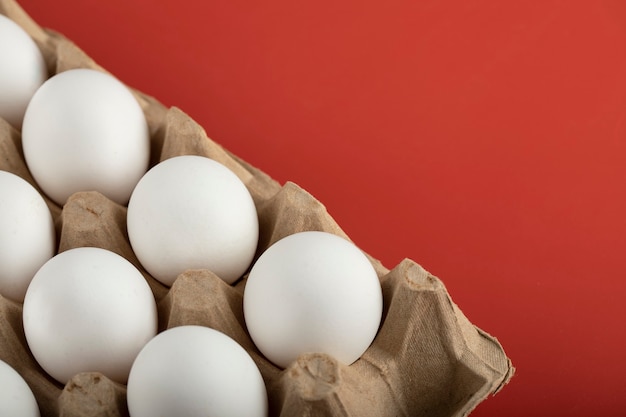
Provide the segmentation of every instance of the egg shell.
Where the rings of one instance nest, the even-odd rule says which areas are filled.
[[[130,373],[127,389],[127,401],[131,417],[151,417],[159,415],[174,416],[201,417],[208,415],[218,417],[266,417],[268,410],[267,394],[262,376],[255,364],[246,351],[232,339],[226,335],[211,328],[192,325],[186,325],[166,330],[147,343],[136,358]]]
[[[232,283],[241,277],[249,266],[255,254],[258,240],[258,220],[254,201],[242,181],[230,170],[218,162],[201,156],[187,155],[168,159],[155,166],[140,180],[132,194],[128,207],[127,224],[130,243],[141,264],[151,275],[168,286],[172,284],[178,275],[188,269],[208,268],[227,282]]]
[[[88,371],[98,371],[118,382],[126,382],[131,365],[140,349],[156,334],[158,322],[156,304],[150,288],[141,274],[130,262],[115,253],[101,248],[81,247],[62,252],[51,259],[42,266],[33,279],[25,296],[23,310],[23,323],[26,340],[33,355],[42,368],[54,378],[64,384],[75,374]]]
[[[36,44],[26,31],[13,21],[4,15],[0,15],[0,117],[4,119],[17,129],[21,129],[23,119],[26,108],[33,95],[48,77],[46,62]]]
[[[4,171],[0,171],[0,292],[3,296],[19,302],[23,301],[28,286],[38,269],[56,253],[56,234],[52,216],[44,200],[35,188],[25,180],[14,174]]]
[[[40,417],[39,409],[34,395],[27,383],[18,372],[5,362],[0,360],[0,416]]]
[[[256,345],[265,356],[280,367],[285,368],[303,353],[326,353],[349,365],[362,355],[374,339],[380,324],[383,306],[382,290],[376,272],[367,257],[352,243],[345,239],[330,233],[318,231],[306,231],[289,235],[270,246],[257,260],[249,273],[244,294],[243,306],[247,329]]]
[[[55,74],[42,85],[33,96],[27,107],[22,128],[22,144],[26,163],[35,180],[42,190],[59,205],[63,205],[71,194],[80,191],[98,191],[120,204],[126,204],[134,187],[148,168],[150,156],[150,142],[148,125],[140,105],[127,87],[114,77],[99,70],[79,68]]]

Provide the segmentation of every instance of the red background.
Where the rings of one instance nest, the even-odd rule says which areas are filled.
[[[626,360],[624,356],[626,206],[626,4],[619,1],[539,1],[535,2],[406,0],[402,1],[276,1],[272,2],[149,0],[23,0],[19,2],[40,25],[62,32],[122,81],[192,115],[213,139],[279,181],[294,181],[317,197],[359,246],[391,268],[405,257],[412,258],[444,281],[453,298],[472,322],[499,339],[518,371],[504,391],[480,404],[472,416],[616,416],[625,414]]]

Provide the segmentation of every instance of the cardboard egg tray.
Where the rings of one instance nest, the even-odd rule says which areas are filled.
[[[433,417],[466,416],[484,399],[500,390],[513,375],[514,368],[497,340],[472,324],[452,300],[443,283],[416,263],[406,258],[390,271],[369,255],[381,282],[384,298],[383,320],[376,338],[364,355],[349,367],[324,354],[304,354],[286,369],[279,369],[263,357],[251,341],[244,324],[242,305],[245,277],[231,287],[208,270],[190,270],[179,276],[171,288],[164,287],[143,269],[131,249],[126,230],[126,209],[96,192],[75,193],[62,208],[45,198],[56,222],[58,253],[74,247],[95,246],[111,250],[131,261],[145,276],[158,303],[159,330],[186,324],[204,325],[224,332],[243,346],[253,358],[263,375],[269,396],[270,416],[424,416]],[[235,172],[248,188],[255,202],[260,222],[260,238],[256,257],[278,239],[299,231],[316,230],[330,232],[348,238],[319,201],[294,183],[280,184],[208,138],[203,128],[177,107],[167,108],[151,97],[131,89],[142,106],[150,127],[152,146],[151,164],[179,155],[196,154],[217,160]],[[64,387],[47,375],[36,362],[28,349],[22,325],[22,305],[0,297],[0,359],[10,364],[23,376],[36,396],[42,416],[128,416],[125,386],[110,380],[100,373],[88,372],[75,375]],[[56,32],[40,28],[14,0],[0,0],[0,12],[20,24],[34,39],[43,53],[51,74],[78,67],[104,70],[68,39]],[[15,173],[36,186],[26,166],[21,148],[21,134],[0,118],[0,169]]]

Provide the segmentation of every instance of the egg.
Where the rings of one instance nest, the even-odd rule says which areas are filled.
[[[168,159],[156,165],[139,181],[129,201],[127,215],[127,227],[130,243],[142,266],[154,277],[166,285],[172,285],[177,276],[188,269],[209,269],[226,282],[233,283],[247,270],[255,254],[258,240],[258,217],[253,199],[244,184],[233,172],[223,165],[206,157],[186,155]]]
[[[23,301],[28,285],[39,268],[55,254],[56,246],[56,236],[53,218],[44,200],[35,188],[25,180],[15,174],[5,171],[0,171],[0,295],[18,302]]]
[[[263,355],[279,367],[285,368],[302,353],[325,353],[348,365],[356,361],[365,351],[376,336],[381,321],[383,304],[382,289],[376,273],[368,258],[354,244],[343,238],[326,232],[306,231],[287,236],[273,244],[260,256],[251,269],[245,286],[243,303],[245,323],[252,339]]]
[[[127,400],[130,417],[176,416],[197,417],[209,416],[216,417],[266,417],[268,412],[268,402],[266,389],[260,372],[255,363],[249,355],[238,343],[228,336],[211,328],[193,325],[186,325],[169,329],[159,334],[142,349],[132,367],[127,386]]]
[[[114,381],[125,383],[132,364],[139,351],[157,333],[157,308],[153,295],[142,274],[128,261],[120,255],[104,249],[92,247],[81,247],[65,251],[57,255],[44,264],[35,275],[26,293],[23,308],[23,323],[27,344],[36,360],[46,372],[64,385],[76,373],[93,371],[100,372]]]
[[[34,395],[27,383],[18,372],[5,362],[0,360],[0,388],[0,416],[40,417],[39,409]]]
[[[49,77],[45,61],[35,42],[19,25],[0,13],[0,117],[4,119],[17,129],[21,129],[24,113],[29,102],[34,93],[44,82]]]
[[[119,204],[126,205],[133,189],[148,167],[150,155],[150,141],[148,125],[140,105],[127,87],[111,75],[93,69],[72,69],[55,75],[47,80],[34,94],[25,112],[22,130],[22,144],[27,165],[36,182],[44,192],[59,205],[63,205],[71,194],[80,191],[97,191]]]

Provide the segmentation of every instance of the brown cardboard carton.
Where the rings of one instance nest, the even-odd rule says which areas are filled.
[[[230,335],[248,351],[260,369],[267,386],[271,416],[466,416],[486,397],[499,391],[513,375],[514,368],[496,339],[473,325],[452,300],[442,282],[411,260],[405,260],[390,270],[368,255],[379,276],[384,296],[383,320],[377,337],[361,359],[348,367],[325,354],[305,354],[283,371],[270,363],[255,347],[246,330],[242,308],[245,277],[231,287],[209,270],[191,270],[181,274],[171,288],[164,287],[141,267],[130,246],[126,231],[126,209],[96,192],[75,193],[62,208],[46,200],[55,219],[59,238],[58,252],[81,246],[96,246],[111,250],[125,257],[142,271],[158,302],[160,330],[186,324],[197,324],[211,327]],[[152,164],[177,155],[196,154],[217,160],[235,172],[251,192],[257,208],[260,224],[259,254],[275,241],[294,232],[309,230],[327,231],[348,238],[319,201],[294,183],[281,185],[208,138],[203,128],[178,108],[167,108],[151,97],[133,90],[147,117],[152,137]],[[63,386],[45,374],[29,352],[22,326],[21,305],[0,297],[0,359],[10,364],[24,377],[36,396],[43,416],[128,416],[125,387],[96,372],[79,373]],[[51,75],[77,66],[103,70],[72,42],[56,32],[42,29],[12,0],[0,0],[0,11],[18,23],[33,37],[44,54]],[[0,169],[16,173],[36,186],[28,171],[22,154],[20,133],[0,118]]]

